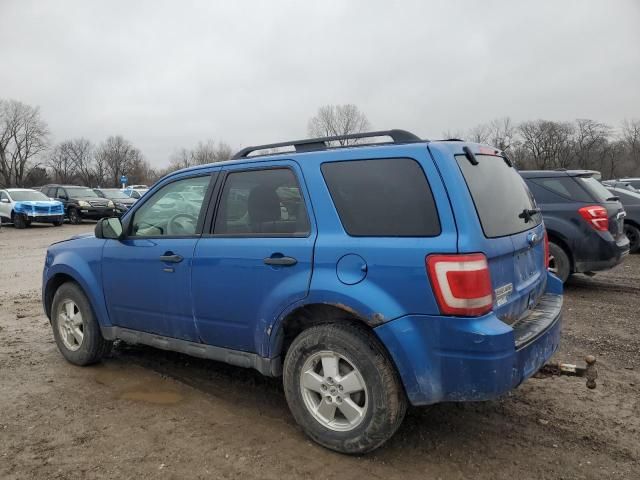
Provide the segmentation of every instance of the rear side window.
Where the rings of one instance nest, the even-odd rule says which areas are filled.
[[[537,208],[534,199],[524,181],[514,168],[509,166],[502,157],[476,154],[478,165],[472,165],[464,155],[457,155],[456,158],[465,179],[486,237],[493,238],[516,234],[530,229],[542,223],[542,214],[530,212]]]
[[[594,197],[595,201],[602,202],[606,202],[607,200],[615,195],[613,194],[597,180],[592,177],[576,177],[576,181],[577,181]]]
[[[541,178],[535,178],[528,180],[531,182],[561,197],[560,200],[564,199],[569,201],[590,202],[592,200],[588,194],[572,177],[566,176],[561,177]]]
[[[440,224],[432,192],[421,167],[415,160],[405,158],[361,160],[325,163],[320,167],[343,226],[350,236],[405,236],[426,237],[439,235],[441,231]]]

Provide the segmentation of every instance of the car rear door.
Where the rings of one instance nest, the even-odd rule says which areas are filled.
[[[200,338],[206,344],[267,355],[267,328],[286,307],[306,296],[311,278],[313,254],[316,231],[309,199],[300,167],[294,161],[279,161],[252,165],[227,166],[223,169],[216,215],[210,219],[210,231],[199,240],[194,251],[192,279],[193,309]]]

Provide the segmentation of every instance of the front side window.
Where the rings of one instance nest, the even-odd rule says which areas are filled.
[[[324,163],[321,168],[324,178],[343,226],[350,236],[384,236],[397,237],[404,236],[427,237],[440,235],[441,229],[438,214],[432,192],[421,166],[414,160],[406,158],[359,160]]]
[[[285,168],[245,171],[229,173],[225,182],[214,228],[214,235],[253,236],[306,236],[311,231],[305,205],[297,179],[292,170]]]
[[[210,176],[199,176],[176,181],[166,185],[153,194],[135,213],[131,226],[130,235],[136,237],[191,236],[196,234],[199,216],[203,213],[205,193],[210,180]],[[193,194],[192,186],[204,187],[198,190],[199,194]]]

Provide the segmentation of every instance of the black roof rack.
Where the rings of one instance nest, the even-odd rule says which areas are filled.
[[[296,152],[305,152],[323,150],[329,148],[328,142],[353,139],[369,138],[386,136],[391,138],[393,144],[406,143],[412,143],[425,141],[414,134],[405,130],[395,129],[390,130],[360,133],[300,140],[261,145],[246,147],[234,154],[232,159],[247,158],[251,152],[262,150],[289,146],[293,146]],[[356,145],[348,145],[351,147]]]

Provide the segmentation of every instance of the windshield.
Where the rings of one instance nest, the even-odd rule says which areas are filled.
[[[11,198],[15,201],[49,201],[50,199],[42,193],[38,191],[32,190],[27,190],[23,191],[13,191],[9,192]]]
[[[70,197],[94,197],[98,198],[98,196],[92,189],[84,187],[66,187],[67,192]]]
[[[463,155],[457,155],[456,158],[465,179],[486,237],[493,238],[516,234],[530,229],[542,223],[542,216],[537,209],[534,199],[524,181],[514,168],[508,165],[504,158],[497,156],[475,154],[478,164],[474,165]]]
[[[112,199],[126,199],[131,198],[119,189],[101,189],[101,191],[105,197]]]
[[[593,195],[596,201],[604,202],[611,198],[615,196],[603,185],[599,181],[592,177],[577,177],[576,180],[583,185],[586,190]]]

